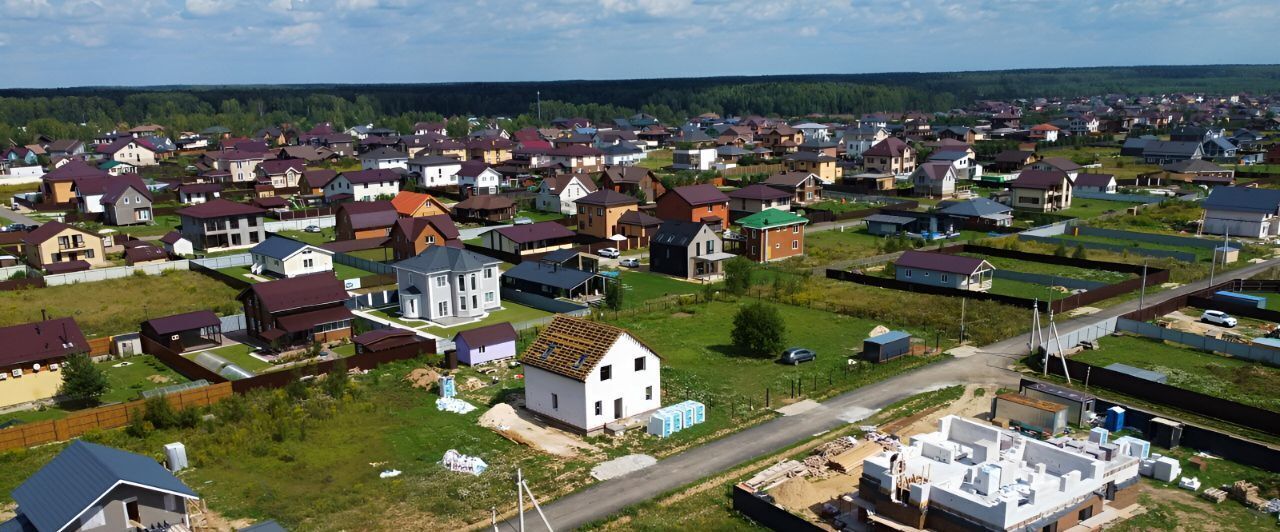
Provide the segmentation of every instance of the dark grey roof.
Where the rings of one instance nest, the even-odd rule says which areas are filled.
[[[727,195],[732,198],[751,200],[764,200],[785,199],[791,197],[791,194],[770,186],[759,183],[754,183],[743,188],[732,191]]]
[[[1212,189],[1209,196],[1204,200],[1203,205],[1206,209],[1214,208],[1218,209],[1242,211],[1251,211],[1273,213],[1280,211],[1280,190],[1240,187],[1220,186]]]
[[[969,217],[977,217],[1008,213],[1012,210],[1010,207],[987,198],[977,198],[965,201],[957,201],[945,202],[939,206],[938,212],[946,214]]]
[[[1200,159],[1189,159],[1164,165],[1161,167],[1163,170],[1180,173],[1215,172],[1224,172],[1229,170],[1214,163]]]
[[[283,260],[309,245],[306,243],[285,237],[275,235],[271,235],[265,240],[250,249],[250,253],[262,255],[280,260]]]
[[[1200,142],[1182,141],[1149,141],[1146,145],[1143,152],[1144,156],[1148,155],[1165,156],[1178,156],[1193,157],[1202,153],[1202,145]]]
[[[874,214],[864,218],[864,222],[871,222],[886,223],[900,225],[910,223],[915,221],[915,218],[883,214]]]
[[[652,242],[663,244],[672,245],[683,246],[687,247],[698,234],[705,226],[701,223],[689,221],[664,221],[656,234],[652,237]]]
[[[41,469],[32,475],[12,492],[12,497],[23,515],[39,530],[61,530],[121,481],[147,488],[195,499],[198,495],[151,458],[104,446],[75,440]]]
[[[494,324],[457,333],[454,338],[456,343],[459,339],[465,342],[468,347],[492,346],[508,342],[516,342],[519,336],[509,321]]]
[[[389,147],[382,147],[375,150],[372,150],[361,155],[358,158],[362,160],[375,160],[398,159],[406,159],[409,157],[404,153]]]
[[[267,520],[242,528],[238,529],[238,532],[287,532],[286,529],[274,520]]]
[[[395,263],[393,267],[419,273],[433,273],[445,271],[472,271],[481,269],[486,265],[499,263],[499,260],[467,250],[445,246],[429,246],[423,253],[411,258]]]
[[[541,261],[525,261],[502,273],[504,278],[511,278],[554,287],[567,290],[579,287],[597,274],[576,269],[545,263]]]
[[[1076,176],[1075,186],[1080,187],[1106,187],[1114,183],[1114,176],[1110,174],[1081,173]]]
[[[823,155],[815,152],[809,152],[798,152],[787,155],[783,158],[786,160],[810,162],[835,162],[835,158],[827,155]]]

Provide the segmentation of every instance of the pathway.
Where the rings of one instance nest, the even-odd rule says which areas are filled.
[[[0,217],[7,219],[14,223],[19,223],[27,225],[40,225],[40,222],[10,209],[6,207],[0,206]]]

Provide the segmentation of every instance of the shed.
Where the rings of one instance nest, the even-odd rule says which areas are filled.
[[[508,321],[456,333],[454,340],[458,362],[472,366],[488,362],[510,358],[516,355],[517,334],[513,326]]]
[[[148,320],[142,324],[141,332],[143,336],[169,350],[180,353],[188,350],[209,348],[221,344],[222,340],[221,321],[213,311],[202,310]]]
[[[1004,419],[1009,421],[1011,425],[1053,435],[1063,432],[1067,425],[1068,410],[1066,406],[1053,402],[1036,399],[1012,393],[1006,393],[997,396],[994,401],[992,419]]]
[[[390,328],[378,329],[366,332],[356,336],[351,340],[355,346],[357,354],[369,352],[380,352],[407,345],[410,345],[421,342],[417,334],[410,330],[391,327]],[[424,352],[434,352],[433,348]]]
[[[1226,291],[1219,291],[1214,293],[1213,299],[1218,301],[1245,305],[1265,310],[1267,298],[1266,297],[1250,295],[1241,293]]]
[[[1138,378],[1154,382],[1163,384],[1167,383],[1167,375],[1163,373],[1139,368],[1125,364],[1119,363],[1113,363],[1104,368]]]
[[[870,361],[879,363],[910,353],[910,345],[911,335],[903,331],[891,331],[865,339],[862,353],[862,357]]]
[[[1062,404],[1068,407],[1068,417],[1069,421],[1078,425],[1085,426],[1089,425],[1089,416],[1094,410],[1096,397],[1087,393],[1046,383],[1030,381],[1022,381],[1019,393],[1028,397]]]
[[[874,214],[864,219],[869,234],[878,236],[893,235],[909,230],[909,228],[917,219],[909,217],[885,214]]]

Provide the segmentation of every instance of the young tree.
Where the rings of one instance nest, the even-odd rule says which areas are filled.
[[[94,364],[87,354],[76,354],[67,358],[62,366],[63,380],[58,392],[76,404],[89,405],[96,405],[101,397],[111,388],[104,372]]]
[[[1065,243],[1060,243],[1055,250],[1054,255],[1058,257],[1067,257],[1069,253]]]
[[[784,346],[786,327],[777,308],[762,302],[758,301],[742,305],[735,316],[732,334],[732,343],[736,351],[753,356],[768,357],[780,352]]]
[[[747,259],[743,257],[735,257],[725,263],[725,290],[736,296],[744,295],[750,288],[752,281],[751,277],[755,266]]]
[[[347,372],[347,366],[345,360],[339,359],[335,363],[323,381],[323,386],[326,393],[336,399],[341,399],[349,386],[350,378]]]
[[[1080,259],[1084,260],[1088,258],[1086,250],[1082,244],[1078,244],[1074,250],[1071,258]]]
[[[619,280],[607,280],[606,282],[604,303],[605,307],[611,310],[618,310],[622,309],[624,294]]]

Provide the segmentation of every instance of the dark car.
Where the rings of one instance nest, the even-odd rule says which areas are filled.
[[[806,348],[795,347],[785,350],[779,359],[783,363],[797,365],[802,362],[812,361],[816,360],[816,353],[812,350]]]

